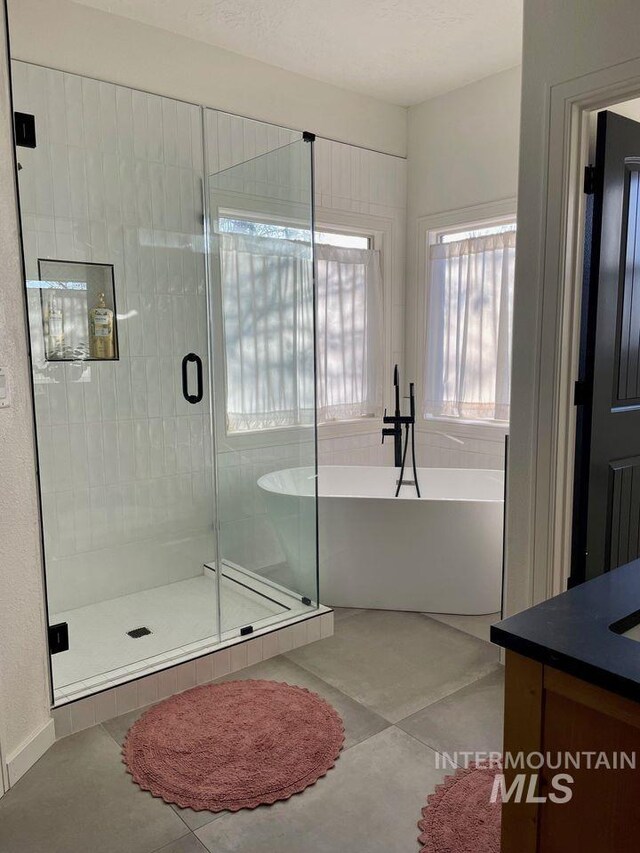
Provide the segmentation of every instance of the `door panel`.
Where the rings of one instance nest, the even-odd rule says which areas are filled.
[[[625,179],[625,210],[623,216],[625,259],[622,282],[621,319],[619,326],[618,349],[618,386],[617,397],[619,403],[639,402],[640,394],[640,375],[639,364],[640,352],[637,345],[640,335],[640,270],[637,263],[637,253],[640,249],[640,163],[627,163]]]
[[[587,249],[581,355],[581,410],[578,419],[574,521],[574,540],[571,585],[628,562],[638,556],[638,533],[640,525],[640,359],[640,123],[606,111],[598,115],[595,174],[592,216],[588,216],[590,243]]]
[[[640,554],[639,542],[640,520],[640,456],[614,462],[610,466],[610,513],[608,553],[609,568],[614,568],[636,559]]]

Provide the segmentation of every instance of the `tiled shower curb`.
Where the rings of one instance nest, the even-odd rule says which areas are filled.
[[[332,635],[334,628],[334,613],[323,607],[317,614],[301,618],[297,621],[249,639],[240,638],[222,648],[189,661],[171,666],[160,671],[99,692],[53,709],[52,714],[55,724],[55,737],[59,739],[115,717],[143,707],[196,686],[209,683],[220,677]]]

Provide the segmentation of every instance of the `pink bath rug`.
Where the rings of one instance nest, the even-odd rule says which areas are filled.
[[[333,766],[341,751],[344,739],[344,727],[338,713],[320,696],[302,687],[266,680],[238,680],[198,687],[172,697],[148,710],[129,730],[123,748],[123,760],[136,783],[155,796],[184,808],[215,811],[251,808],[285,799],[313,784]]]
[[[462,768],[446,778],[427,799],[427,804],[422,811],[423,818],[417,824],[421,832],[418,841],[422,845],[420,853],[500,853],[501,801],[490,802],[494,778],[503,771],[498,765],[476,765],[472,763],[468,768]]]

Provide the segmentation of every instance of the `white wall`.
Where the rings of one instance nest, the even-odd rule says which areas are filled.
[[[11,406],[0,410],[0,741],[5,760],[31,736],[41,730],[49,718],[48,678],[45,638],[45,623],[41,572],[32,416],[26,331],[24,320],[22,273],[19,250],[14,172],[12,123],[9,102],[6,47],[3,28],[0,23],[0,260],[2,297],[0,303],[0,366],[7,372],[11,393]]]
[[[513,68],[410,108],[408,126],[408,184],[406,354],[407,370],[418,380],[421,374],[418,349],[419,325],[425,322],[419,290],[424,280],[424,270],[419,268],[419,218],[428,216],[437,221],[439,215],[516,197],[520,98],[520,68]],[[430,425],[423,421],[417,437],[421,465],[434,466],[477,467],[503,467],[504,430],[484,426],[480,428]]]
[[[408,195],[409,212],[412,217],[433,214],[515,196],[517,187],[517,176],[520,106],[520,68],[516,67],[491,76],[413,107],[409,107],[408,140],[408,153],[412,174]]]
[[[543,593],[534,591],[534,521],[538,518],[541,566],[548,562],[543,528],[550,523],[548,483],[537,481],[537,473],[554,454],[548,427],[554,403],[558,335],[555,311],[543,314],[543,306],[554,305],[558,284],[558,275],[549,276],[543,293],[542,270],[545,249],[550,237],[558,241],[563,222],[556,220],[547,234],[547,198],[558,197],[561,188],[549,184],[549,107],[552,87],[640,57],[637,0],[592,0],[588,4],[581,0],[525,0],[520,161],[518,196],[519,221],[514,314],[514,338],[529,344],[514,351],[512,384],[509,530],[507,603],[510,613],[524,608]]]
[[[300,130],[308,130],[327,137],[399,155],[406,154],[406,110],[241,56],[210,45],[65,0],[9,0],[12,57],[192,102]]]

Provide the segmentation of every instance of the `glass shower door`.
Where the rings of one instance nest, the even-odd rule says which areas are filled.
[[[17,109],[36,116],[37,148],[17,148],[36,424],[54,700],[58,704],[171,663],[219,638],[216,598],[217,577],[204,566],[215,557],[206,277],[203,226],[203,168],[201,110],[188,104],[24,63],[14,63],[14,96]]]
[[[237,636],[312,611],[318,606],[317,545],[317,481],[315,386],[315,312],[312,193],[313,140],[306,136],[208,177],[214,373],[214,409],[217,481],[217,569],[219,575],[222,637]]]

